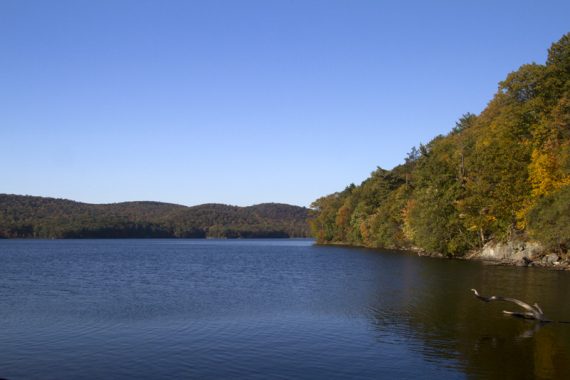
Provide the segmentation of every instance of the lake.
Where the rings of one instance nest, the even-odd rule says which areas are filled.
[[[474,298],[468,289],[477,288],[481,294],[510,296],[532,303],[537,301],[550,319],[570,321],[570,273],[528,268],[490,266],[475,262],[424,258],[409,254],[353,248],[316,246],[309,240],[148,240],[0,240],[0,379],[21,379],[138,378],[262,379],[483,378],[570,378],[570,324],[554,323],[543,325],[502,315],[501,310],[517,310],[516,304],[484,303]]]

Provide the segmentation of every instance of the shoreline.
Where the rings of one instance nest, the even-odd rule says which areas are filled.
[[[474,250],[462,256],[446,256],[440,253],[434,252],[428,252],[418,247],[411,247],[406,249],[400,248],[384,248],[372,247],[361,245],[355,245],[342,242],[315,243],[316,245],[327,246],[334,246],[350,248],[360,248],[414,254],[421,257],[456,260],[479,261],[487,265],[507,266],[537,268],[559,271],[570,271],[570,254],[563,254],[546,251],[539,244],[531,242],[514,241],[514,242],[503,243],[489,242],[482,248]]]

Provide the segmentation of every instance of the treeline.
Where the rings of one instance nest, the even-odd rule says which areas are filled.
[[[313,203],[315,213],[311,221],[312,232],[320,243],[341,243],[373,247],[396,248],[418,247],[426,251],[454,255],[461,255],[490,241],[505,241],[515,239],[530,239],[541,242],[547,248],[564,252],[570,247],[570,32],[550,47],[546,64],[528,64],[509,74],[499,85],[498,91],[480,115],[465,114],[446,136],[439,135],[427,144],[412,149],[404,163],[391,170],[377,169],[359,186],[351,185],[341,192],[322,197]]]
[[[307,223],[308,209],[292,205],[269,203],[246,207],[241,207],[218,204],[206,204],[192,207],[158,202],[130,202],[111,204],[89,204],[60,199],[40,197],[0,194],[0,238],[200,238],[272,238],[303,237],[309,236],[309,228]]]

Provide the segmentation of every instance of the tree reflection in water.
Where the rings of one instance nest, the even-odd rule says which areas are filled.
[[[544,324],[537,321],[517,319],[502,314],[503,305],[492,303],[484,306],[466,290],[474,287],[481,288],[487,294],[508,294],[520,299],[537,300],[555,321],[570,318],[570,305],[562,298],[570,292],[570,274],[545,270],[492,266],[487,266],[480,263],[440,260],[426,258],[422,260],[411,260],[409,266],[403,266],[397,293],[386,293],[379,289],[377,302],[369,308],[371,320],[377,331],[379,340],[388,332],[399,334],[402,341],[428,360],[447,366],[451,365],[470,375],[487,378],[570,378],[570,325],[559,323]]]

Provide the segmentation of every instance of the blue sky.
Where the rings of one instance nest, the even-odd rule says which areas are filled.
[[[313,200],[365,179],[378,166],[390,168],[402,162],[411,147],[450,130],[462,113],[479,113],[497,90],[497,83],[523,63],[544,62],[549,45],[570,30],[570,1],[307,1],[146,1],[142,0],[52,1],[0,0],[0,192],[66,198],[93,203],[152,200],[192,205],[211,202],[245,205],[267,202],[281,202],[308,206]]]

